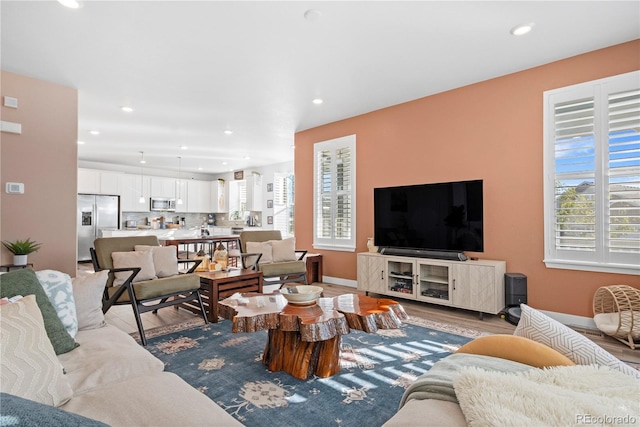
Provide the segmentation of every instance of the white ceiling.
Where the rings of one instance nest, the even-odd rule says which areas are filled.
[[[143,150],[149,168],[177,170],[180,156],[183,172],[218,173],[293,160],[295,132],[601,48],[640,38],[640,1],[472,1],[348,2],[142,1],[138,2],[84,1],[80,9],[68,9],[55,2],[1,1],[1,67],[5,70],[77,88],[79,95],[78,139],[86,143],[78,148],[79,160],[137,167]],[[510,36],[510,28],[522,23],[535,23],[533,32],[521,37]],[[319,20],[305,20],[305,11],[318,10]],[[127,114],[119,110],[123,104],[135,109]],[[325,100],[321,106],[311,103],[316,96]],[[100,136],[89,135],[89,130],[99,130]]]

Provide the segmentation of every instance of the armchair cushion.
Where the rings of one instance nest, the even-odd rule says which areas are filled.
[[[284,276],[292,274],[301,274],[306,272],[306,265],[304,261],[292,261],[288,262],[266,264],[259,265],[259,270],[262,271],[264,277],[266,278],[276,276]]]
[[[262,256],[259,261],[259,264],[268,264],[273,262],[273,251],[271,243],[268,241],[266,242],[247,242],[246,244],[247,248],[246,249],[248,253],[256,254],[261,252]]]
[[[272,249],[273,262],[276,263],[281,262],[296,261],[297,259],[295,252],[295,238],[291,237],[286,239],[280,240],[272,240],[270,241]]]
[[[140,300],[145,300],[155,298],[160,298],[166,295],[183,291],[192,291],[200,288],[200,280],[198,274],[181,274],[175,276],[155,279],[133,283],[133,287],[135,292],[136,298]],[[128,292],[124,292],[117,302],[121,303],[129,301],[129,297]],[[118,287],[109,287],[109,292],[110,296],[117,292]]]
[[[158,278],[174,276],[179,273],[178,266],[177,250],[175,246],[159,246],[135,245],[135,251],[151,251],[155,273]]]
[[[153,255],[151,251],[130,251],[128,252],[112,252],[111,255],[114,268],[141,267],[140,271],[133,280],[133,283],[155,279],[157,278],[153,261]],[[122,285],[131,273],[129,272],[116,272],[115,275],[114,286]]]

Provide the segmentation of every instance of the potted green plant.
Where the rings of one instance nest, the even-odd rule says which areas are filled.
[[[8,250],[14,254],[14,258],[13,265],[27,265],[27,258],[30,253],[36,252],[40,248],[41,244],[31,240],[32,239],[28,238],[26,240],[2,241],[2,243]]]

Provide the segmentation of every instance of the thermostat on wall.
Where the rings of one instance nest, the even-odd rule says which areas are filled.
[[[6,193],[9,194],[24,194],[24,184],[22,183],[7,182],[6,185]]]

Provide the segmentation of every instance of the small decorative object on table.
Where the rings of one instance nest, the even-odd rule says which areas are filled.
[[[378,247],[374,245],[374,239],[373,237],[369,237],[367,241],[367,245],[369,252],[378,252]]]
[[[196,268],[194,271],[199,272],[204,272],[209,271],[210,260],[208,255],[204,252],[203,245],[200,245],[200,248],[195,257],[195,259],[201,259],[202,261]]]
[[[222,271],[227,269],[228,261],[229,257],[228,252],[224,245],[220,242],[216,248],[213,255],[214,261],[221,266]]]
[[[18,266],[27,265],[27,259],[29,254],[35,252],[40,248],[41,244],[31,240],[28,237],[25,241],[17,240],[13,242],[7,241],[3,241],[2,243],[8,250],[14,254],[14,258],[13,265]]]
[[[319,286],[307,285],[299,285],[295,286],[285,286],[280,289],[280,292],[290,304],[299,305],[308,305],[315,304],[317,300],[321,295],[323,291],[323,288]]]

